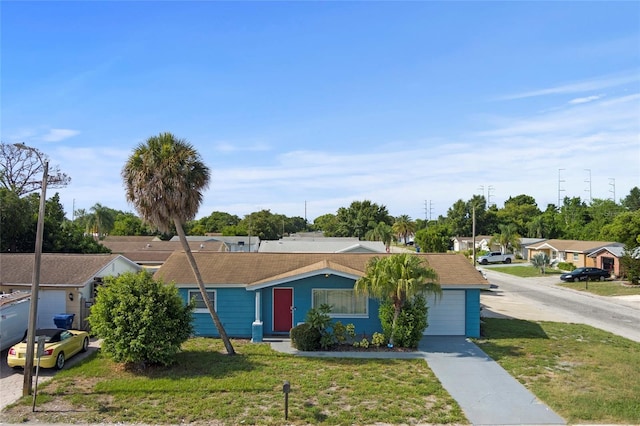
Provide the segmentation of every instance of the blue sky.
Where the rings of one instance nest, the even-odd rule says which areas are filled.
[[[213,173],[198,218],[219,210],[242,216],[261,209],[290,216],[315,217],[366,199],[386,206],[392,215],[409,214],[413,219],[442,216],[455,201],[483,193],[501,208],[508,196],[533,195],[542,209],[562,196],[604,198],[623,198],[640,180],[640,3],[632,2],[131,2],[1,2],[1,138],[4,143],[22,142],[41,150],[73,178],[69,187],[57,190],[70,218],[73,206],[88,209],[96,203],[120,210],[134,211],[126,202],[119,172],[133,149],[147,138],[167,130],[194,144]]]

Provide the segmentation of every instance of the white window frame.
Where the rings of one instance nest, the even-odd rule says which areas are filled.
[[[368,296],[364,295],[357,295],[364,298],[365,298],[365,312],[363,313],[350,314],[342,313],[330,312],[329,316],[333,318],[369,318],[369,303]],[[351,291],[356,298],[355,289],[343,288],[313,288],[311,296],[312,299],[311,304],[312,308],[319,308],[319,306],[314,306],[314,301],[315,299],[314,294],[318,291],[343,291]]]
[[[579,253],[573,253],[573,261],[579,261]]]
[[[200,290],[188,290],[188,300],[191,301],[194,296],[201,299],[201,295]],[[216,290],[211,290],[207,289],[206,291],[208,295],[211,293],[213,297],[213,302],[214,310],[218,311],[217,310],[217,294]],[[208,309],[207,310],[206,306],[203,308],[198,308],[196,307],[193,312],[196,313],[208,313]]]

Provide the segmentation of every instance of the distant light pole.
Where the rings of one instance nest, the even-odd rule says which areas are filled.
[[[46,191],[48,176],[48,160],[43,160],[38,151],[23,144],[15,144],[16,147],[30,151],[35,154],[43,166],[43,173],[38,217],[35,246],[35,252],[31,293],[31,298],[27,336],[27,348],[24,371],[23,396],[31,395],[32,389],[33,365],[35,350],[35,339],[37,320],[37,311],[42,251]]]

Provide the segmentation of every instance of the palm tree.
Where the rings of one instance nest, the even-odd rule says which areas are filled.
[[[441,290],[436,272],[427,266],[419,256],[408,253],[402,253],[383,257],[375,257],[370,260],[365,271],[365,275],[357,280],[354,287],[356,292],[372,296],[381,300],[390,299],[394,307],[391,338],[390,343],[393,344],[393,335],[395,331],[397,320],[405,301],[409,300],[419,293],[441,295]]]
[[[549,256],[545,253],[538,253],[531,258],[531,263],[533,267],[539,268],[542,274],[545,274],[545,269],[548,265],[549,267],[550,261]]]
[[[392,227],[393,231],[395,232],[398,237],[398,240],[402,239],[405,245],[407,245],[407,240],[409,236],[414,234],[416,230],[416,224],[411,220],[410,216],[406,215],[400,215],[396,220]]]
[[[501,246],[502,253],[509,253],[508,248],[519,248],[520,244],[520,236],[517,232],[517,226],[514,224],[502,224],[498,225],[500,233],[494,235],[489,244],[497,244]]]
[[[87,232],[99,239],[101,238],[112,230],[115,222],[114,212],[110,209],[101,205],[100,203],[96,203],[90,210],[91,214],[88,216],[86,225],[87,229]]]
[[[235,354],[234,349],[207,293],[199,270],[186,238],[183,225],[194,218],[202,201],[202,190],[207,188],[210,180],[210,170],[202,161],[198,152],[187,141],[177,138],[170,133],[162,133],[148,139],[134,150],[121,172],[125,187],[127,200],[132,203],[142,218],[162,232],[168,233],[172,224],[174,225],[201,293],[202,297],[229,355]]]
[[[379,222],[377,226],[365,234],[365,240],[372,241],[382,241],[385,245],[388,253],[389,251],[392,238],[392,228],[387,224],[383,222]]]

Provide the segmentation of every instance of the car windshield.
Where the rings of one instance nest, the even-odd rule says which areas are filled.
[[[586,269],[584,268],[578,268],[576,269],[571,273],[575,274],[579,274],[585,272]]]

